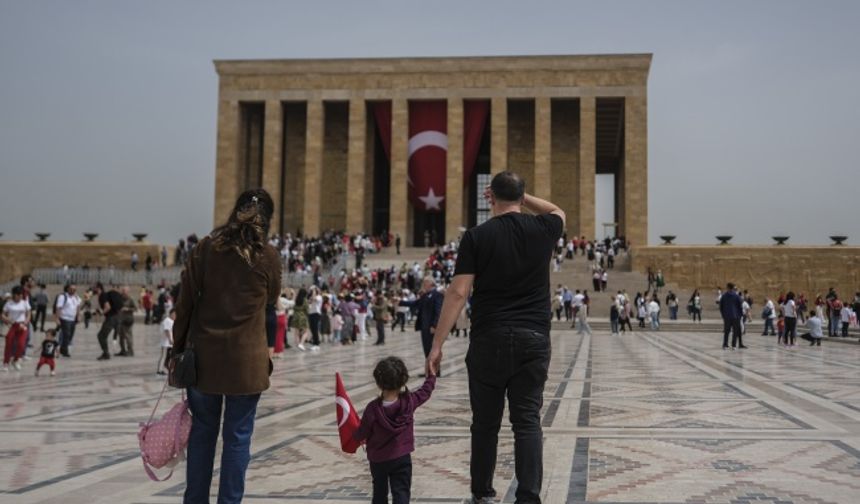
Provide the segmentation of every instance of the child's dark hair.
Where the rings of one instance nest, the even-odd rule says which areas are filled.
[[[46,330],[45,331],[46,336],[50,336],[55,337],[56,335],[56,330],[51,328]]]
[[[378,387],[383,390],[401,390],[406,384],[409,378],[408,371],[404,362],[398,357],[390,356],[378,362],[373,372],[373,376]]]

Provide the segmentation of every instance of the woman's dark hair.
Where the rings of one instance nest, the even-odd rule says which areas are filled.
[[[298,306],[302,305],[305,301],[308,295],[308,291],[303,287],[298,291],[295,302],[296,306]]]
[[[378,362],[373,372],[373,376],[378,387],[383,390],[401,390],[406,384],[409,378],[408,371],[404,362],[399,358],[391,356]]]
[[[490,188],[496,199],[508,202],[518,202],[524,197],[525,189],[525,182],[520,176],[513,172],[507,171],[503,171],[494,176],[491,182]]]
[[[250,266],[255,261],[266,245],[270,222],[274,212],[274,205],[271,196],[263,189],[251,189],[244,192],[240,195],[226,223],[214,230],[211,235],[213,244],[216,250],[234,249]]]
[[[793,291],[789,291],[786,295],[786,300],[794,300],[795,298],[796,297],[794,292]]]
[[[23,288],[20,286],[14,286],[11,290],[11,294],[14,296],[19,295],[23,295]]]

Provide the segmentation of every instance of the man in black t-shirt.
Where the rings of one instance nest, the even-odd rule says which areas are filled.
[[[525,184],[519,176],[511,172],[496,174],[484,195],[491,206],[493,217],[484,223],[465,232],[461,241],[453,280],[446,293],[432,348],[427,360],[427,373],[436,374],[440,368],[443,344],[471,292],[472,311],[470,344],[466,359],[472,412],[471,473],[472,503],[491,502],[496,493],[493,483],[498,437],[507,393],[512,427],[515,435],[516,503],[539,503],[542,480],[542,433],[540,418],[543,391],[550,359],[550,340],[551,304],[549,267],[554,248],[565,227],[565,213],[554,204],[525,193]],[[535,215],[522,214],[523,208]]]
[[[96,360],[110,360],[110,355],[108,345],[108,339],[111,333],[119,329],[119,315],[123,305],[124,300],[122,294],[113,289],[105,293],[101,284],[96,284],[95,293],[98,297],[98,303],[102,310],[104,315],[104,320],[98,334],[97,338],[103,354]]]

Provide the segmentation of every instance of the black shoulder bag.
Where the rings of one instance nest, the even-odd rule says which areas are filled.
[[[196,356],[194,349],[194,334],[193,325],[197,320],[198,310],[202,295],[202,290],[196,283],[192,277],[188,274],[190,282],[194,283],[192,292],[196,292],[196,298],[191,312],[185,346],[182,353],[171,357],[168,379],[169,385],[176,388],[186,388],[196,386],[197,382]],[[201,275],[206,273],[206,261],[207,251],[202,251],[203,259],[203,266]]]

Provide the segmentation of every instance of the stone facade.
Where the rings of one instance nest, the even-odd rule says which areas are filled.
[[[13,280],[37,268],[56,268],[64,265],[77,266],[87,265],[91,268],[114,266],[118,269],[129,269],[132,252],[137,252],[142,266],[147,253],[151,254],[153,259],[160,260],[160,246],[146,243],[70,242],[0,242],[0,280]],[[173,248],[168,248],[170,264],[173,260]]]
[[[556,199],[568,213],[568,233],[594,237],[594,178],[601,153],[597,145],[595,100],[605,98],[623,99],[626,110],[618,124],[618,137],[625,140],[614,171],[620,199],[617,203],[619,228],[635,245],[647,243],[647,83],[651,58],[649,54],[616,55],[373,59],[215,61],[219,84],[215,225],[227,217],[238,194],[250,184],[259,183],[273,194],[277,208],[274,229],[315,235],[328,228],[343,228],[349,232],[370,231],[374,215],[374,182],[375,131],[369,105],[384,100],[392,103],[392,141],[387,200],[387,228],[412,242],[412,212],[407,200],[407,154],[409,101],[443,99],[448,101],[449,145],[462,145],[463,99],[489,100],[490,174],[509,169],[522,173],[534,195]],[[445,233],[451,236],[467,223],[469,197],[458,181],[463,172],[463,150],[449,148]]]
[[[718,286],[724,287],[727,282],[732,282],[749,291],[757,300],[766,295],[775,297],[779,292],[791,290],[797,293],[803,292],[813,300],[816,294],[826,294],[830,286],[835,287],[841,296],[851,299],[856,291],[860,291],[860,247],[839,246],[670,246],[636,247],[632,249],[632,269],[646,274],[648,268],[662,269],[667,282],[684,289],[698,289],[709,293]]]

